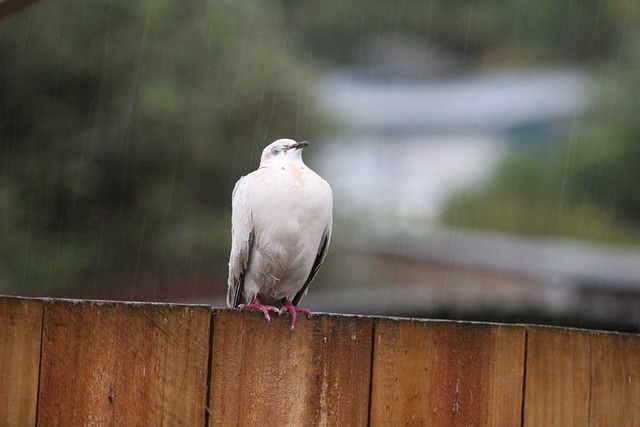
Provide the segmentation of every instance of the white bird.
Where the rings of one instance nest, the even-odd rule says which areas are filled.
[[[302,149],[310,144],[305,141],[299,142],[289,139],[278,139],[263,150],[259,169],[238,180],[232,193],[232,241],[229,266],[227,305],[233,307],[260,309],[269,321],[269,310],[281,313],[287,311],[292,315],[291,330],[295,325],[298,311],[311,317],[311,311],[296,306],[306,293],[309,285],[316,275],[326,255],[331,237],[333,201],[331,188],[327,182],[303,163],[301,155]]]

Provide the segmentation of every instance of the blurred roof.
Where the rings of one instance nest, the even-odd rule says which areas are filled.
[[[588,79],[584,73],[571,69],[526,69],[488,72],[455,77],[447,80],[421,81],[387,78],[369,78],[354,72],[339,72],[328,75],[321,84],[319,95],[325,106],[337,117],[354,129],[372,131],[412,130],[425,133],[430,132],[464,131],[475,132],[497,132],[560,120],[580,114],[586,108],[588,93]]]
[[[394,271],[393,276],[380,277],[380,283],[355,286],[339,286],[310,292],[303,304],[313,310],[360,314],[419,316],[447,313],[472,317],[480,313],[494,320],[507,317],[526,318],[532,315],[538,319],[573,318],[585,323],[598,322],[614,328],[640,328],[640,247],[596,244],[584,241],[549,237],[544,238],[457,229],[435,228],[425,232],[403,232],[389,230],[381,233],[379,228],[371,228],[368,232],[350,236],[350,250],[359,255],[358,268],[370,269],[383,275],[385,271]],[[369,258],[369,268],[363,263],[363,256]]]
[[[612,290],[625,290],[640,293],[640,247],[597,243],[560,237],[533,237],[502,233],[435,227],[420,233],[417,229],[408,234],[390,230],[387,234],[377,231],[359,235],[359,239],[350,239],[351,245],[355,249],[422,261],[436,262],[481,269],[515,273],[538,279],[542,282],[568,287],[605,287]]]

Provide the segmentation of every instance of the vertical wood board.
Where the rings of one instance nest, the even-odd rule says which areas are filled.
[[[599,426],[640,426],[640,337],[632,335],[601,333],[593,333],[591,337],[591,372],[590,403],[590,425]]]
[[[1,297],[0,302],[0,425],[7,426],[35,426],[39,377],[42,317],[43,304],[41,300]]]
[[[137,304],[57,301],[45,304],[43,331],[43,343],[38,416],[38,424],[47,426],[96,425],[142,425],[146,426],[177,425],[203,425],[206,415],[206,397],[209,345],[210,311],[207,307],[149,304],[141,305]]]
[[[253,311],[216,310],[214,314],[212,366],[211,370],[210,425],[259,425],[271,422],[283,425],[330,425],[367,426],[368,412],[372,326],[373,322],[370,318],[316,314],[309,320],[301,315],[294,330],[290,332],[290,315],[272,315],[272,320],[268,323],[261,313]]]
[[[524,329],[518,327],[450,322],[433,322],[390,319],[377,319],[375,326],[371,403],[371,425],[439,425],[515,425],[520,423],[520,416],[524,353]]]
[[[551,426],[588,425],[589,409],[590,365],[590,337],[588,332],[583,331],[540,327],[529,327],[527,334],[527,351],[524,414],[524,426]]]

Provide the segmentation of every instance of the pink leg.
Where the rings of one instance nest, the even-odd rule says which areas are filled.
[[[257,296],[255,300],[252,304],[241,304],[239,307],[242,309],[258,309],[262,311],[267,321],[270,321],[270,317],[268,311],[270,310],[275,312],[280,313],[279,309],[277,307],[269,305],[263,305],[260,300]]]
[[[288,299],[284,299],[280,312],[281,313],[288,311],[291,315],[292,319],[291,324],[291,330],[294,329],[297,318],[297,313],[300,312],[306,314],[308,318],[312,318],[312,313],[308,309],[297,307],[291,303]]]

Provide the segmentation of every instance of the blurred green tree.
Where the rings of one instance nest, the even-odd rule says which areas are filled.
[[[527,234],[552,234],[637,244],[640,240],[640,131],[640,100],[636,90],[640,85],[640,33],[630,29],[619,49],[617,58],[601,66],[597,74],[593,107],[584,117],[578,118],[570,125],[570,132],[563,133],[556,146],[538,153],[525,150],[513,150],[492,180],[485,187],[460,195],[446,209],[442,220],[451,225],[484,228]]]
[[[560,158],[565,167],[567,190],[571,197],[590,200],[594,202],[612,206],[618,215],[640,226],[640,125],[640,98],[637,93],[640,83],[640,33],[635,33],[625,44],[616,61],[609,65],[601,72],[598,86],[599,92],[594,109],[581,123],[574,141],[567,142],[560,154]]]
[[[435,44],[465,57],[465,65],[470,66],[487,63],[523,64],[545,62],[581,62],[608,58],[624,30],[620,24],[620,12],[626,0],[620,0],[614,5],[597,0],[572,1],[568,0],[486,0],[480,1],[458,0],[400,0],[396,1],[354,0],[282,0],[291,25],[318,58],[323,58],[329,62],[354,63],[362,60],[362,53],[371,39],[383,34],[407,36]]]
[[[197,0],[189,2],[147,2],[136,0],[47,0],[37,4],[0,23],[0,259],[0,293],[32,286],[38,293],[62,284],[100,283],[185,275],[224,276],[228,257],[230,194],[235,180],[255,166],[262,147],[279,136],[313,138],[317,111],[312,101],[308,67],[296,57],[295,47],[284,28],[281,11],[275,5],[253,0]]]

